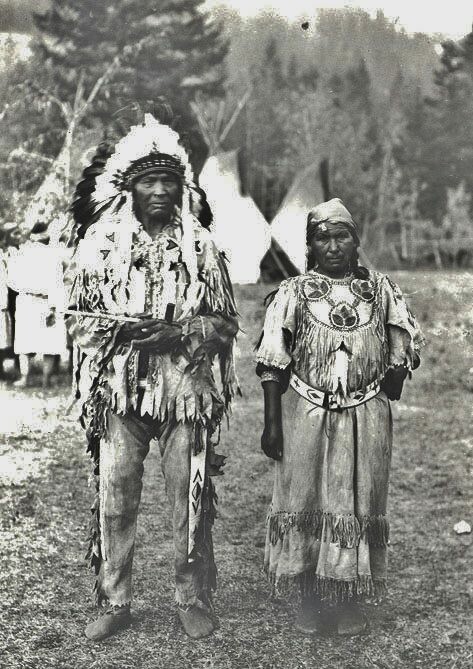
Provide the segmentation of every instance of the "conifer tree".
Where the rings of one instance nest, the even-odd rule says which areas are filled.
[[[342,74],[332,76],[328,83],[330,94],[330,107],[326,110],[328,134],[327,142],[329,162],[331,171],[331,181],[334,191],[347,201],[361,228],[368,225],[376,215],[378,185],[383,157],[372,99],[371,80],[365,61],[361,60]]]
[[[34,47],[37,57],[45,64],[49,77],[49,85],[61,99],[71,100],[75,91],[79,74],[83,71],[86,94],[116,56],[121,56],[120,66],[112,80],[97,97],[93,112],[108,124],[118,110],[130,103],[145,111],[158,102],[164,102],[172,108],[174,116],[180,118],[179,131],[187,130],[196,146],[195,121],[190,113],[189,102],[198,90],[218,92],[222,82],[221,65],[226,53],[226,45],[220,36],[220,28],[212,22],[202,9],[204,0],[101,0],[53,0],[49,11],[34,18],[41,35]]]
[[[278,185],[282,180],[289,180],[285,163],[286,137],[284,122],[288,109],[287,81],[282,66],[277,44],[274,39],[269,39],[265,49],[263,61],[252,77],[252,96],[247,106],[246,143],[248,150],[246,157],[250,185],[249,189],[261,210],[269,219],[273,216],[281,198],[277,193]]]
[[[2,182],[2,197],[0,201],[0,217],[6,220],[16,220],[20,217],[26,195],[40,184],[45,172],[49,168],[51,159],[48,150],[52,142],[58,139],[55,134],[54,123],[50,123],[56,112],[46,104],[44,99],[38,99],[24,82],[34,78],[38,80],[40,76],[35,76],[35,67],[33,61],[18,57],[17,45],[11,37],[4,43],[2,50],[2,67],[0,73],[0,120],[2,127],[0,138],[0,178]]]
[[[440,60],[441,64],[435,75],[436,94],[427,101],[430,140],[426,145],[426,151],[424,156],[427,186],[424,195],[424,206],[429,209],[429,214],[439,223],[447,207],[447,188],[457,189],[463,182],[468,193],[473,195],[473,32],[471,32],[458,42],[451,40],[444,42]]]

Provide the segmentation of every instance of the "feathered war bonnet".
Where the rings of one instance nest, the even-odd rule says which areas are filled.
[[[187,152],[181,144],[179,135],[167,125],[161,123],[149,113],[144,116],[143,123],[131,127],[127,135],[117,142],[112,154],[104,144],[99,147],[91,165],[83,171],[83,179],[77,186],[73,203],[71,208],[75,219],[77,237],[82,238],[91,226],[97,227],[103,222],[115,222],[137,228],[139,224],[134,215],[132,185],[136,178],[156,170],[166,170],[176,175],[182,185],[182,205],[180,214],[182,234],[182,257],[189,273],[192,285],[197,282],[197,260],[194,239],[194,219],[190,209],[190,196],[195,187],[192,170]]]

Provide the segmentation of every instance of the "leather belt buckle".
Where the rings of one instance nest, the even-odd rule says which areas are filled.
[[[327,398],[327,408],[332,409],[330,410],[338,409],[340,408],[335,399],[333,393],[325,393],[325,394]]]

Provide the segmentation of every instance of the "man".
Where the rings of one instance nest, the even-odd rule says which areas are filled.
[[[113,154],[98,153],[77,189],[73,210],[79,242],[74,260],[73,304],[78,313],[70,319],[72,335],[80,349],[79,387],[87,378],[88,396],[82,413],[90,450],[99,477],[89,555],[98,575],[96,586],[98,604],[108,604],[105,614],[85,628],[88,639],[100,640],[130,625],[131,576],[137,516],[142,486],[143,463],[153,437],[159,441],[167,494],[171,505],[175,550],[176,598],[180,620],[189,637],[198,638],[209,635],[215,627],[210,595],[217,584],[211,536],[215,494],[210,475],[218,473],[224,458],[215,454],[212,439],[235,392],[232,350],[238,328],[234,300],[223,257],[217,251],[209,235],[193,215],[191,198],[195,188],[187,155],[174,131],[146,114],[144,124],[134,127],[116,146]],[[216,355],[220,362],[223,396],[217,389],[211,366]]]

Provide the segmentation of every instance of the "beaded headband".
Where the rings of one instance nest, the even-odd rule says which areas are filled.
[[[117,187],[121,190],[130,190],[135,180],[140,177],[156,170],[163,170],[171,173],[183,179],[185,175],[185,167],[180,161],[178,156],[173,156],[161,153],[156,153],[144,157],[136,161],[124,172],[118,175],[115,182]]]
[[[182,183],[193,184],[192,170],[187,153],[180,143],[179,135],[169,127],[160,123],[147,113],[143,123],[132,127],[129,133],[116,144],[115,151],[106,161],[103,172],[95,179],[95,190],[92,194],[92,199],[97,206],[122,195],[124,191],[130,191],[133,180],[147,172],[159,169],[165,170],[177,175]]]

